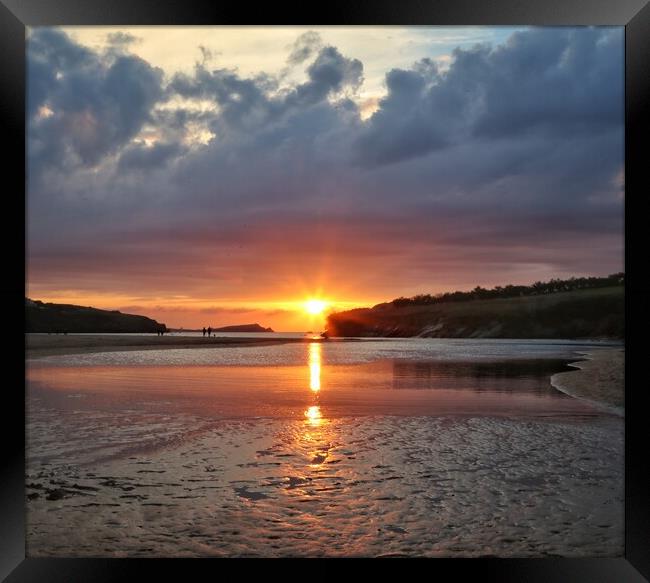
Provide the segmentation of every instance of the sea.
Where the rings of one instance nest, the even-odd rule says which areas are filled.
[[[549,379],[591,353],[623,345],[600,341],[461,339],[321,339],[315,334],[300,342],[259,346],[223,346],[137,350],[51,356],[29,359],[26,366],[27,450],[27,555],[33,556],[396,556],[465,557],[621,556],[623,552],[623,418],[557,390]],[[305,334],[218,334],[224,336],[296,339]]]

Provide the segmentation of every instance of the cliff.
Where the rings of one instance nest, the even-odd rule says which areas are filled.
[[[482,299],[426,305],[396,306],[392,303],[380,304],[372,308],[364,308],[331,314],[328,318],[327,331],[330,336],[472,338],[541,338],[545,339],[614,338],[624,338],[624,286],[604,288],[572,291],[512,298]]]
[[[167,330],[165,325],[147,317],[139,315],[125,314],[118,311],[112,311],[67,304],[45,303],[26,298],[25,312],[26,326],[25,332],[32,333],[154,333]]]

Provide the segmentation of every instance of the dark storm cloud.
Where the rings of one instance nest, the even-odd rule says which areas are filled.
[[[565,137],[573,133],[589,134],[613,127],[621,127],[623,118],[623,48],[621,31],[583,28],[539,29],[513,33],[507,44],[499,46],[478,45],[469,50],[455,49],[450,70],[441,76],[436,67],[424,61],[411,71],[393,70],[386,77],[388,93],[357,143],[357,157],[364,166],[373,166],[425,155],[434,150],[472,135],[488,139],[512,136],[521,137],[535,132]]]
[[[36,28],[32,32],[28,39],[27,70],[27,81],[28,115],[33,116],[57,88],[57,74],[61,74],[66,71],[82,68],[87,70],[98,65],[96,55],[89,50],[74,43],[63,33],[54,29]]]
[[[486,64],[482,90],[484,102],[474,128],[477,134],[491,137],[538,131],[547,133],[594,132],[601,128],[622,125],[624,80],[622,64],[624,58],[621,31],[608,35],[597,29],[562,29],[548,31],[539,28],[526,34],[514,33],[508,44],[482,56]],[[465,71],[460,67],[457,74],[462,75]]]
[[[140,58],[130,55],[119,55],[108,61],[76,45],[63,33],[47,29],[35,29],[28,41],[28,84],[30,88],[29,112],[30,116],[28,143],[31,178],[38,178],[40,173],[51,166],[70,170],[78,166],[91,166],[98,163],[107,155],[114,153],[136,135],[150,116],[152,107],[162,96],[162,71],[152,67]],[[44,107],[48,108],[44,116],[38,112]]]
[[[114,280],[135,290],[146,285],[182,292],[187,283],[208,290],[275,285],[288,265],[297,274],[324,262],[337,281],[364,280],[393,289],[402,280],[406,294],[437,269],[485,283],[505,283],[498,274],[520,275],[534,268],[549,275],[619,270],[622,261],[623,71],[623,30],[607,28],[541,29],[515,33],[505,45],[456,50],[447,71],[428,59],[386,73],[386,93],[373,117],[364,122],[352,97],[363,81],[363,64],[307,33],[290,48],[288,64],[305,68],[306,80],[288,88],[268,74],[247,78],[234,70],[208,68],[205,57],[190,74],[176,74],[165,84],[161,72],[129,52],[98,54],[80,47],[60,32],[35,28],[29,40],[29,228],[30,270],[37,275],[89,281],[95,277],[98,289]],[[200,111],[181,104],[174,109],[156,107],[182,98],[210,101],[215,107]],[[189,145],[196,126],[215,135],[203,145]],[[137,136],[146,124],[151,142],[146,148]],[[90,275],[100,264],[103,274]]]
[[[363,67],[362,63],[356,59],[346,59],[335,47],[325,47],[318,54],[317,58],[307,69],[309,81],[298,86],[295,91],[287,97],[287,104],[294,106],[298,105],[307,106],[321,102],[330,94],[339,92],[346,87],[357,89],[362,81]]]
[[[373,115],[368,127],[362,134],[357,143],[357,151],[359,159],[364,166],[380,165],[399,161],[430,152],[448,144],[446,123],[449,118],[433,114],[428,98],[429,84],[437,75],[436,69],[432,68],[430,78],[417,71],[393,70],[386,75],[387,97],[380,101],[378,111]]]

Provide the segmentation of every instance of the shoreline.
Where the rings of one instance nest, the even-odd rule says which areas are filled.
[[[228,337],[165,337],[137,335],[108,335],[104,334],[90,335],[39,335],[25,334],[25,350],[27,359],[47,356],[104,352],[147,350],[182,349],[203,348],[217,348],[227,346],[252,346],[252,347],[293,343],[320,342],[324,339],[298,338],[258,338],[244,337],[240,338]]]
[[[25,334],[25,348],[26,360],[52,356],[114,352],[155,350],[238,347],[257,347],[279,345],[291,343],[309,343],[326,341],[319,338],[301,338],[201,337],[165,337],[138,335],[41,335]],[[624,417],[624,351],[624,347],[580,352],[576,360],[567,365],[577,370],[560,372],[550,376],[550,384],[556,389],[574,398],[582,400],[605,412]],[[363,342],[363,339],[331,338],[326,342]]]
[[[27,359],[59,355],[87,354],[91,353],[151,350],[234,347],[254,347],[298,343],[326,342],[330,343],[353,342],[375,342],[379,340],[394,340],[394,338],[372,337],[333,337],[327,338],[297,337],[274,337],[270,338],[252,337],[215,336],[210,338],[186,336],[160,336],[127,333],[121,334],[71,334],[65,335],[55,334],[25,333],[25,354]],[[618,346],[617,341],[607,338],[608,343],[599,346]],[[503,340],[514,340],[509,338]]]
[[[582,359],[567,365],[577,369],[573,371],[566,371],[552,375],[550,381],[552,386],[558,390],[572,397],[583,400],[604,411],[625,417],[624,353],[624,348],[589,352],[580,352]]]

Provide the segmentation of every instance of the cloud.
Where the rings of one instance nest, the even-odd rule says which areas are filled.
[[[485,63],[482,86],[483,103],[474,125],[475,134],[493,137],[531,132],[558,133],[593,131],[602,128],[618,126],[622,123],[624,107],[623,46],[621,31],[604,32],[596,28],[586,29],[565,28],[548,30],[539,28],[525,33],[514,33],[508,44],[477,57]],[[461,66],[456,73],[463,76],[465,70]]]
[[[162,71],[151,66],[140,58],[130,55],[119,55],[109,60],[78,46],[63,33],[50,29],[36,29],[29,38],[27,59],[29,92],[28,159],[31,179],[38,180],[49,167],[69,172],[75,168],[95,165],[127,144],[150,118],[152,108],[161,97]],[[38,110],[45,105],[52,114],[44,118],[38,118]]]
[[[621,126],[623,122],[623,44],[621,31],[608,29],[539,28],[513,34],[505,45],[480,44],[470,49],[455,49],[449,69],[440,74],[435,62],[425,59],[410,70],[392,70],[386,76],[387,94],[357,143],[357,159],[364,167],[388,164],[425,155],[471,137],[490,139],[537,134],[566,136],[574,133],[589,134]]]
[[[456,49],[444,70],[431,58],[386,72],[386,94],[374,102],[363,95],[363,63],[306,32],[292,45],[287,62],[305,73],[299,82],[265,73],[247,77],[234,69],[212,68],[205,57],[192,71],[165,79],[160,70],[130,52],[92,52],[54,29],[34,29],[28,40],[28,228],[29,278],[56,286],[67,279],[99,290],[113,285],[142,295],[142,290],[229,298],[294,292],[322,280],[347,289],[377,289],[379,296],[431,286],[445,277],[451,286],[470,277],[498,280],[506,275],[548,277],[574,270],[618,271],[622,262],[623,38],[621,29],[580,27],[556,29],[543,28],[514,33],[505,44]],[[370,103],[373,115],[361,115]]]
[[[321,35],[314,31],[307,31],[298,37],[291,47],[291,51],[287,59],[287,63],[292,66],[295,66],[301,64],[307,60],[323,46]]]
[[[95,54],[89,50],[74,43],[63,33],[54,29],[40,28],[32,31],[28,38],[27,65],[27,89],[28,115],[32,117],[56,90],[59,78],[67,71],[82,68],[89,70],[97,64],[97,59]]]
[[[120,171],[141,170],[147,170],[164,168],[165,164],[172,158],[176,156],[184,150],[179,143],[169,143],[167,144],[156,144],[151,147],[144,147],[139,145],[130,147],[124,150],[121,155],[119,160],[118,167]]]
[[[137,43],[141,41],[141,39],[127,32],[117,31],[118,32],[109,33],[107,36],[107,42],[112,45],[118,47],[125,47]]]
[[[334,47],[329,46],[321,49],[316,59],[307,69],[309,81],[299,86],[293,94],[289,101],[308,105],[319,102],[332,93],[337,93],[347,88],[357,90],[363,79],[363,65],[359,60],[346,58]]]
[[[233,307],[213,306],[209,306],[211,307],[202,308],[198,311],[205,314],[239,314],[250,313],[258,310],[244,307]]]

